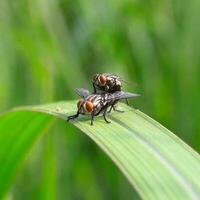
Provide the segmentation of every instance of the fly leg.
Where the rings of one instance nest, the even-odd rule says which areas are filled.
[[[113,105],[113,110],[117,112],[123,113],[124,111],[116,109],[115,105],[114,107]]]
[[[110,113],[114,107],[115,106],[111,105],[110,110],[106,113]]]
[[[94,117],[94,112],[92,112],[91,115],[91,127],[93,125]]]
[[[74,120],[72,119],[78,118],[79,114],[79,112],[76,113],[76,114],[68,117],[67,121]]]
[[[112,109],[117,112],[123,113],[125,111],[123,111],[116,109],[116,105],[115,107],[116,103],[114,103],[113,105],[112,103],[110,110],[108,112],[109,114],[112,110]]]
[[[114,103],[112,106],[111,104],[110,110],[108,112],[109,114],[112,110],[112,109],[117,112],[123,113],[125,111],[123,111],[116,109],[116,107]]]
[[[126,100],[126,103],[129,107],[130,105],[128,101],[128,99],[124,99]]]
[[[107,120],[106,116],[107,112],[107,108],[109,107],[105,108],[103,115],[104,119],[106,122],[107,123],[111,123],[111,122]]]
[[[109,113],[113,110],[111,109],[115,110],[115,105],[117,102],[117,101],[113,103],[110,105],[110,110],[107,112]],[[108,107],[107,106],[107,108],[108,108]]]
[[[93,82],[93,86],[94,92],[92,93],[96,94],[97,92],[96,88],[94,83]]]

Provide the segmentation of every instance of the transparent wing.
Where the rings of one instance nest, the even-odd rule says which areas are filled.
[[[120,81],[126,84],[131,85],[137,87],[139,85],[136,83],[127,81],[121,78],[119,78]]]
[[[120,91],[118,91],[114,93],[109,95],[108,99],[111,100],[118,100],[131,98],[135,97],[140,96],[139,94],[126,92]]]
[[[90,92],[88,90],[81,88],[75,88],[74,91],[81,97],[85,99],[86,98],[90,95]]]

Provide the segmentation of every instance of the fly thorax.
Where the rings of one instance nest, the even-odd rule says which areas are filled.
[[[116,85],[120,86],[121,88],[122,85],[120,80],[116,79]]]

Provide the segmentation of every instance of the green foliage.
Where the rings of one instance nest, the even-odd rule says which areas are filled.
[[[103,0],[99,1],[83,0],[40,0],[30,1],[24,0],[14,1],[0,0],[1,11],[0,16],[0,112],[21,105],[42,104],[50,102],[74,99],[75,95],[73,91],[74,87],[83,87],[91,90],[90,77],[97,72],[113,72],[130,82],[136,82],[138,86],[125,84],[123,89],[128,91],[142,94],[140,98],[130,103],[138,108],[166,126],[197,151],[200,152],[200,109],[199,105],[200,99],[200,70],[199,66],[200,60],[200,28],[198,20],[200,16],[199,8],[200,1],[196,0],[185,1],[177,0],[169,1],[159,0]],[[60,199],[90,199],[94,196],[98,199],[130,199],[135,193],[124,178],[110,160],[86,137],[78,129],[68,126],[60,120],[48,132],[48,137],[41,138],[36,144],[24,164],[23,170],[18,174],[16,183],[8,196],[16,200],[28,199],[32,200],[39,199],[49,199],[48,195],[53,194],[51,198],[55,200],[55,195]],[[101,175],[106,172],[107,178]],[[90,190],[85,189],[92,185]]]
[[[121,103],[119,108],[124,110],[124,113],[112,113],[110,116],[111,124],[106,124],[101,117],[95,118],[95,125],[91,126],[87,117],[83,117],[78,120],[74,124],[100,146],[119,168],[142,198],[147,200],[162,199],[186,200],[193,199],[198,199],[200,194],[200,186],[199,182],[200,176],[200,158],[198,154],[172,133],[157,122],[138,110],[135,110]],[[76,112],[76,103],[74,102],[63,102],[45,105],[31,107],[27,107],[16,109],[1,116],[0,121],[0,129],[1,133],[0,138],[1,143],[0,148],[0,198],[4,195],[22,161],[31,147],[48,126],[52,124],[53,119],[50,115],[66,120],[68,115]]]
[[[32,113],[28,112],[13,112],[6,114],[0,118],[0,161],[1,165],[0,170],[0,198],[1,198],[9,184],[11,179],[13,179],[14,172],[15,172],[19,165],[21,165],[24,158],[27,152],[34,143],[38,137],[38,136],[42,134],[50,121],[52,117],[45,115],[39,115],[33,112]]]

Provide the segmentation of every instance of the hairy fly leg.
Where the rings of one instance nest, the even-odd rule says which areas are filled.
[[[113,103],[110,105],[110,108],[108,112],[109,114],[112,110],[113,109],[114,111],[114,108],[117,103],[117,101]]]
[[[76,114],[68,117],[67,121],[74,120],[72,119],[78,118],[79,114],[79,112],[76,113]]]
[[[116,105],[118,101],[114,102],[113,105],[112,103],[108,112],[109,113],[113,110],[117,112],[123,113],[125,111],[123,111],[116,109]]]
[[[124,111],[120,110],[117,109],[115,105],[111,105],[110,110],[107,112],[109,113],[113,110],[120,113],[124,113]]]
[[[92,93],[96,94],[97,92],[96,88],[94,83],[93,82],[93,86],[94,92]]]
[[[103,113],[104,121],[105,119],[106,123],[111,123],[111,122],[107,120],[106,116],[108,107],[106,108],[105,109]]]
[[[93,125],[94,117],[95,116],[94,111],[91,113],[91,127]]]
[[[116,109],[116,108],[113,104],[113,110],[117,112],[124,113],[124,111]]]
[[[110,113],[112,110],[114,106],[115,105],[111,105],[110,108],[110,110],[106,113]]]

